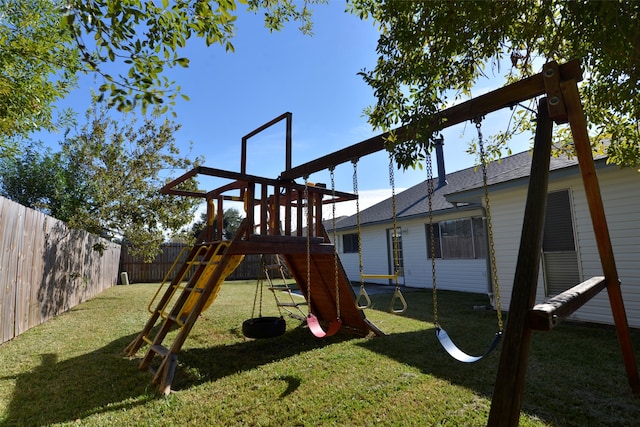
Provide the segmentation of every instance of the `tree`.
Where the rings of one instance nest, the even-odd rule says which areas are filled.
[[[44,149],[41,143],[31,143],[19,154],[12,152],[13,155],[6,155],[0,156],[0,194],[30,208],[35,209],[68,223],[74,223],[77,212],[85,210],[93,189],[92,177],[88,175],[87,170],[76,167],[75,161],[67,157],[61,152],[53,153],[50,148]]]
[[[40,129],[50,130],[58,126],[58,120],[54,114],[54,103],[67,95],[76,83],[76,76],[82,67],[78,48],[74,44],[70,33],[61,28],[59,10],[54,2],[47,0],[0,0],[0,80],[0,146],[8,146],[10,137],[27,135],[31,132]],[[59,117],[66,123],[69,116],[68,112],[64,112]]]
[[[50,150],[44,150],[40,144],[31,144],[26,146],[20,155],[0,157],[0,194],[30,208],[36,209],[48,214],[55,216],[50,201],[55,198],[60,184],[59,179],[59,156],[52,154]]]
[[[368,109],[369,122],[376,128],[387,131],[401,125],[410,125],[417,133],[415,139],[395,147],[389,142],[397,161],[406,168],[420,159],[433,137],[428,124],[429,117],[444,108],[447,103],[469,95],[475,83],[486,73],[489,66],[496,72],[504,59],[510,61],[511,67],[506,74],[509,80],[520,79],[535,72],[534,68],[550,60],[561,62],[576,58],[581,60],[585,76],[581,91],[585,112],[597,140],[609,142],[608,149],[609,161],[624,165],[640,165],[640,1],[566,1],[562,0],[513,2],[509,1],[430,1],[426,2],[355,0],[350,3],[351,11],[363,18],[372,18],[379,24],[381,33],[377,48],[379,56],[375,69],[362,71],[363,78],[372,87],[378,102]],[[526,121],[521,121],[521,126],[527,127]]]
[[[147,260],[153,259],[166,233],[179,229],[190,222],[196,207],[196,202],[188,198],[161,194],[159,189],[171,180],[170,173],[175,170],[189,169],[200,163],[201,159],[191,160],[187,157],[181,157],[173,135],[180,127],[167,120],[160,120],[156,117],[146,117],[138,128],[135,119],[124,121],[124,127],[101,111],[87,114],[87,122],[74,137],[66,139],[62,144],[64,156],[69,162],[69,167],[83,171],[90,185],[90,196],[86,204],[74,212],[71,225],[114,238],[121,236],[132,246],[132,253],[144,255]],[[193,180],[188,180],[183,184],[185,189],[194,190],[198,184]]]
[[[171,180],[171,171],[195,167],[202,159],[190,160],[186,157],[181,157],[173,135],[180,127],[167,120],[158,120],[154,117],[146,117],[138,128],[135,119],[128,120],[124,126],[103,112],[87,113],[87,123],[61,143],[62,152],[38,152],[37,146],[29,146],[22,155],[4,159],[0,173],[0,193],[25,205],[42,211],[68,223],[72,228],[78,228],[116,240],[126,240],[132,247],[132,252],[152,261],[166,233],[177,230],[190,223],[196,208],[196,201],[188,198],[160,194],[160,188]],[[197,183],[192,180],[184,183],[184,189],[194,190]]]
[[[278,31],[288,20],[299,21],[303,32],[311,32],[309,4],[325,2],[327,0],[307,0],[300,6],[293,0],[233,0],[215,1],[189,0],[168,1],[134,0],[125,2],[118,0],[69,1],[33,0],[0,0],[0,81],[0,143],[7,146],[9,139],[42,129],[50,130],[59,126],[59,120],[67,124],[71,112],[65,111],[58,118],[54,114],[56,101],[65,97],[76,85],[80,73],[96,73],[104,78],[98,96],[122,111],[129,111],[138,106],[144,111],[148,107],[162,104],[165,109],[173,103],[180,90],[179,86],[165,77],[166,70],[175,66],[188,67],[189,59],[178,55],[193,35],[203,39],[207,45],[219,44],[233,51],[232,39],[236,30],[234,25],[237,3],[246,3],[249,14],[264,10],[266,27]],[[125,66],[126,72],[119,72]]]

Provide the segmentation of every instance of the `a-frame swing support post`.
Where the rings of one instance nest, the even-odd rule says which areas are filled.
[[[600,190],[596,174],[591,148],[587,131],[587,125],[576,84],[562,85],[562,91],[565,101],[568,106],[567,111],[583,181],[601,264],[605,279],[606,287],[619,343],[621,349],[629,384],[634,394],[640,394],[640,381],[630,336],[628,322],[622,296],[621,288]]]
[[[518,257],[514,278],[514,284],[509,309],[507,326],[503,335],[503,342],[488,423],[492,426],[509,426],[518,425],[532,331],[526,326],[529,309],[534,305],[537,286],[540,259],[539,254],[542,243],[542,234],[544,223],[553,124],[548,114],[546,99],[542,99],[539,105],[531,171]]]

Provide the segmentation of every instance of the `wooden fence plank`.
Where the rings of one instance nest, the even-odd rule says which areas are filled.
[[[0,206],[0,227],[2,230],[0,241],[1,245],[0,250],[0,318],[1,322],[0,327],[0,342],[4,342],[14,338],[15,334],[15,253],[13,247],[15,227],[14,225],[18,214],[19,207],[14,204],[3,202]]]
[[[16,336],[29,329],[29,321],[31,305],[31,288],[33,283],[32,276],[33,272],[32,267],[32,254],[34,242],[34,236],[33,229],[35,217],[33,210],[24,208],[24,213],[23,220],[16,231],[18,234],[17,239],[18,261],[16,283],[16,322],[15,326],[16,330]]]
[[[12,203],[5,203],[2,213],[2,224],[3,228],[2,239],[2,250],[0,256],[0,265],[2,269],[1,280],[0,284],[3,288],[2,321],[2,342],[15,338],[16,308],[18,265],[18,253],[19,231],[18,226],[23,222],[24,214],[24,208],[18,204]]]

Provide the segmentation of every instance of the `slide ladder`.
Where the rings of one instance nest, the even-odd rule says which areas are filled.
[[[154,309],[149,309],[151,315],[143,329],[125,350],[126,355],[133,357],[144,344],[150,345],[139,366],[140,370],[149,369],[154,376],[153,381],[163,393],[168,395],[177,363],[177,355],[188,336],[199,315],[214,301],[226,277],[234,271],[243,259],[245,255],[228,254],[229,242],[215,242],[208,244],[197,245],[190,249],[186,260],[175,273],[172,280],[168,281],[179,262],[176,262],[154,296],[148,307],[151,307],[159,295],[164,292]],[[162,344],[167,334],[177,326],[180,330],[169,348]],[[161,357],[160,366],[154,369],[151,364],[156,355]],[[161,321],[161,326],[154,335],[152,331]],[[165,281],[170,284],[165,287]]]
[[[262,268],[263,274],[269,285],[268,289],[274,294],[277,306],[283,308],[291,317],[302,321],[306,321],[306,313],[302,311],[300,307],[307,305],[306,300],[300,295],[295,295],[287,279],[286,267],[283,261],[279,254],[269,255],[262,254]]]

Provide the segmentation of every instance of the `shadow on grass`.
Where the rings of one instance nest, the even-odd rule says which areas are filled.
[[[6,412],[6,418],[0,426],[29,425],[46,425],[64,422],[76,421],[95,414],[127,410],[163,397],[151,382],[151,376],[148,372],[138,370],[139,359],[129,359],[123,356],[123,350],[135,335],[120,338],[97,350],[74,358],[63,360],[56,354],[42,354],[40,366],[15,378],[5,378],[15,381],[14,392]],[[252,340],[230,345],[185,349],[178,355],[179,362],[172,389],[183,390],[242,371],[247,371],[266,364],[334,343],[342,342],[353,338],[346,335],[338,335],[322,340],[313,337],[306,328],[298,327],[275,339]],[[300,379],[292,376],[279,377],[288,384],[281,397],[292,393],[300,386]]]
[[[430,325],[423,330],[396,333],[370,340],[359,342],[358,345],[370,351],[383,355],[400,363],[415,367],[424,373],[473,390],[479,394],[491,397],[499,358],[499,351],[494,351],[477,363],[460,363],[449,356],[441,346],[436,337],[434,328]],[[492,333],[484,328],[476,329],[472,328],[454,336],[463,351],[468,351],[471,355],[483,354],[493,337]]]
[[[120,338],[97,350],[80,356],[60,361],[60,355],[49,353],[40,355],[41,365],[12,379],[15,383],[11,402],[7,405],[6,418],[0,425],[4,426],[27,425],[46,425],[77,420],[94,414],[126,410],[157,398],[157,394],[149,390],[149,379],[147,374],[138,370],[136,361],[128,360],[122,356],[122,349],[135,337],[131,335]]]
[[[172,386],[172,390],[183,390],[207,382],[214,381],[239,372],[248,371],[261,366],[333,344],[348,341],[355,337],[341,333],[325,339],[319,339],[313,336],[306,327],[300,326],[277,338],[258,340],[250,340],[236,344],[201,348],[193,348],[183,349],[178,356],[179,362]],[[300,384],[300,379],[293,377],[279,377],[287,382],[288,386],[283,395],[291,394]]]

